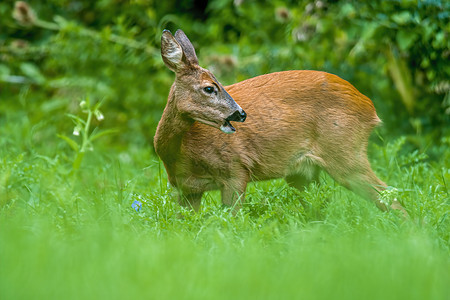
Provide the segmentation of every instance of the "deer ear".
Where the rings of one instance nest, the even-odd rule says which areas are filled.
[[[194,65],[198,65],[198,61],[195,50],[192,44],[186,35],[181,29],[177,30],[175,34],[175,38],[178,42],[181,47],[182,47],[185,57],[190,64]]]
[[[167,67],[174,72],[176,72],[185,66],[185,64],[183,61],[183,50],[181,46],[174,37],[169,30],[164,30],[162,34],[161,41],[161,52],[162,58]]]

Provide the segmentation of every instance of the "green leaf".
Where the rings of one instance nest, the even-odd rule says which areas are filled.
[[[103,104],[105,100],[106,99],[101,99],[103,100],[98,101],[94,106],[93,110],[98,110]]]
[[[402,11],[402,12],[392,15],[392,17],[391,17],[394,22],[400,25],[403,25],[411,21],[413,21],[413,17],[409,11]]]
[[[408,32],[406,31],[399,31],[396,37],[397,43],[399,47],[402,51],[405,51],[410,48],[411,45],[415,42],[417,38],[417,34]]]
[[[91,142],[101,137],[106,135],[115,134],[119,132],[119,130],[115,129],[107,129],[109,130],[104,130],[90,136],[90,140]]]
[[[79,147],[77,143],[75,141],[68,137],[67,136],[58,134],[57,136],[67,142],[72,149],[77,152],[79,151]]]
[[[0,64],[0,76],[4,75],[8,76],[6,75],[10,75],[11,71],[9,67],[3,64]]]
[[[39,84],[43,84],[45,82],[45,78],[42,74],[38,67],[34,64],[25,62],[20,65],[20,68],[23,74],[30,79]]]
[[[351,18],[355,16],[356,12],[356,11],[353,5],[349,3],[346,3],[342,5],[341,10],[341,15],[346,16],[344,17],[349,17]]]
[[[79,117],[75,115],[71,114],[65,114],[69,117],[74,121],[75,121],[75,124],[79,124],[80,123],[84,125],[86,124],[86,121],[85,121]]]

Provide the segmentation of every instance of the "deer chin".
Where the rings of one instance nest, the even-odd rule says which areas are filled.
[[[204,124],[215,128],[219,128],[221,131],[225,133],[230,134],[234,133],[237,130],[231,125],[230,121],[226,120],[224,122],[221,126],[217,123],[212,121],[208,121],[204,119],[196,118],[194,118],[194,120]]]
[[[231,125],[230,121],[226,120],[225,120],[224,124],[220,126],[220,130],[225,133],[230,134],[234,133],[237,130]]]

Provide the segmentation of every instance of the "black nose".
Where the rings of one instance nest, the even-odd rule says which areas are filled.
[[[229,121],[244,122],[247,116],[247,115],[244,110],[240,111],[236,110],[238,111],[236,111],[225,120]]]

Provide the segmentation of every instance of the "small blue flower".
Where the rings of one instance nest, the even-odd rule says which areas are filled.
[[[141,210],[142,204],[140,201],[136,200],[132,203],[131,207],[132,205],[132,208],[136,210],[136,212],[139,212]]]

